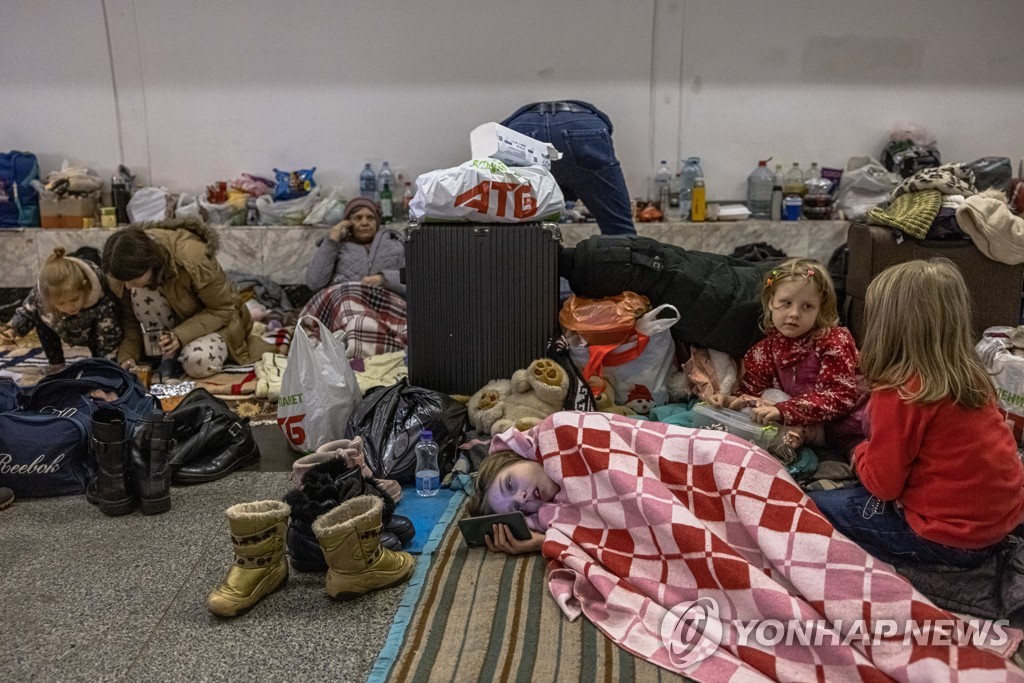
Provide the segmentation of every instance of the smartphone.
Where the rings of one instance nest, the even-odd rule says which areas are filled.
[[[513,537],[519,540],[528,540],[533,537],[522,512],[509,513],[469,517],[459,520],[459,527],[464,539],[469,547],[486,546],[484,536],[492,534],[492,525],[497,524],[506,524],[512,532]]]

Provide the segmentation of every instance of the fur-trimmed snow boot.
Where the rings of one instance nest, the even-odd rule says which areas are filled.
[[[92,416],[91,445],[98,469],[97,475],[90,484],[87,499],[97,504],[101,512],[108,516],[118,516],[130,513],[136,508],[138,503],[132,491],[129,475],[126,427],[127,423],[125,415],[120,409],[105,407],[96,410]]]
[[[384,549],[380,543],[382,500],[375,496],[359,496],[343,503],[338,507],[318,518],[312,526],[329,567],[325,587],[330,598],[341,600],[353,599],[371,591],[400,583],[408,579],[414,568],[414,560],[407,552]]]
[[[225,511],[231,532],[235,558],[224,579],[207,597],[207,608],[214,614],[225,617],[237,616],[251,608],[264,597],[284,586],[288,577],[288,566],[285,559],[284,542],[286,523],[290,513],[290,507],[283,502],[270,500],[238,504],[230,507]]]

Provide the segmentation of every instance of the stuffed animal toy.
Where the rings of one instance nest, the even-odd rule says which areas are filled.
[[[614,404],[615,388],[611,380],[602,377],[598,375],[594,375],[588,381],[594,396],[597,411],[620,415],[630,417],[636,416],[636,412],[631,408],[627,406],[622,406]]]
[[[635,385],[628,395],[626,405],[640,415],[647,415],[655,405],[653,397],[649,389],[643,385]]]
[[[512,427],[523,431],[533,427],[549,415],[562,409],[568,391],[569,381],[565,370],[556,362],[546,359],[537,359],[526,369],[517,370],[509,380],[504,379],[492,380],[470,397],[467,405],[470,422],[475,429],[495,435]]]

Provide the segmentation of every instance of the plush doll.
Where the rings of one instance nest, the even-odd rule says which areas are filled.
[[[467,405],[470,422],[475,429],[495,435],[511,427],[524,430],[536,425],[549,415],[562,409],[568,391],[569,381],[565,370],[556,362],[546,359],[534,360],[528,368],[517,370],[509,380],[504,379],[492,380],[470,397]]]
[[[614,404],[615,388],[611,381],[598,375],[593,375],[588,382],[595,399],[596,407],[598,411],[630,417],[634,417],[636,413],[633,409],[627,406],[622,406]]]
[[[643,385],[635,385],[628,395],[626,405],[640,415],[647,415],[655,405],[653,397],[649,389]]]

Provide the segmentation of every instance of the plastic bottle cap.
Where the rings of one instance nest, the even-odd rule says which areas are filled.
[[[432,430],[422,430],[420,436],[420,440],[432,440]]]

